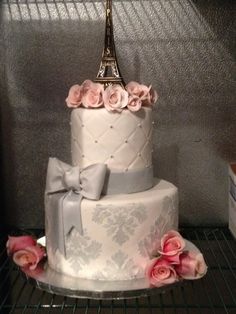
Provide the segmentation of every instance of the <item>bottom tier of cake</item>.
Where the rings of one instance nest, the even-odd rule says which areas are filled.
[[[155,184],[153,188],[144,192],[129,194],[103,196],[99,201],[94,201],[83,199],[81,203],[81,217],[83,229],[82,233],[74,228],[65,236],[62,235],[63,229],[60,225],[63,221],[60,215],[58,217],[58,203],[64,194],[55,194],[46,196],[46,235],[48,262],[51,268],[57,271],[74,277],[101,280],[128,280],[136,278],[141,278],[145,276],[145,269],[150,257],[158,250],[160,243],[160,238],[169,230],[178,228],[178,192],[176,187],[167,181],[155,179]],[[59,250],[61,238],[63,239],[65,247],[65,251]]]

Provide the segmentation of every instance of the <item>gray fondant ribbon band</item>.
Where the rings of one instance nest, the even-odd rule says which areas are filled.
[[[130,170],[126,172],[110,172],[108,169],[103,189],[102,194],[106,195],[123,194],[127,194],[141,192],[149,189],[153,187],[153,167],[149,167],[144,169],[138,170]]]

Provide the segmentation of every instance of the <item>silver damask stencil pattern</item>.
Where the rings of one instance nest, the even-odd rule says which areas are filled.
[[[106,260],[106,267],[101,271],[97,272],[94,276],[96,278],[103,279],[107,279],[107,274],[109,274],[109,279],[116,280],[122,279],[126,279],[137,278],[143,276],[143,273],[145,271],[141,268],[137,266],[137,263],[135,264],[132,258],[130,258],[127,254],[120,250],[119,249],[116,253],[111,256],[111,258]]]
[[[67,245],[67,250],[68,262],[71,266],[72,268],[79,269],[77,270],[82,269],[83,265],[88,265],[92,260],[93,264],[96,260],[100,255],[102,251],[102,244],[97,241],[93,240],[88,236],[87,231],[85,228],[83,236],[79,235],[81,234],[74,229],[73,229],[68,237],[66,245]]]
[[[138,243],[138,246],[140,254],[145,257],[151,257],[156,254],[160,246],[160,240],[163,235],[169,230],[177,227],[177,204],[175,204],[174,199],[170,197],[165,197],[163,201],[163,208],[160,215],[155,221],[153,225],[152,225],[150,229],[150,233],[143,239]]]
[[[118,206],[111,204],[106,205],[106,206],[98,204],[94,209],[92,219],[96,224],[101,225],[105,228],[108,236],[112,237],[113,241],[122,246],[125,242],[129,240],[130,236],[134,234],[136,227],[145,221],[147,217],[147,210],[143,204],[139,203],[139,204],[135,203],[125,204],[125,207],[121,206]]]

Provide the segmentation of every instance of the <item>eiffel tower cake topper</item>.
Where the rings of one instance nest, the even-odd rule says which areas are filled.
[[[124,88],[125,84],[120,72],[116,56],[114,37],[113,29],[112,6],[112,0],[106,0],[106,9],[105,7],[106,17],[105,34],[104,47],[103,51],[102,58],[97,76],[95,82],[99,83],[104,84],[104,87],[115,84],[121,85]]]
[[[69,108],[76,108],[80,106],[88,109],[92,109],[105,107],[107,111],[116,112],[120,112],[127,109],[134,112],[141,110],[143,106],[153,106],[157,100],[158,96],[156,91],[152,87],[152,85],[148,85],[141,84],[135,81],[131,81],[126,84],[121,76],[116,56],[113,28],[112,9],[112,0],[105,0],[105,7],[106,18],[105,29],[105,39],[101,62],[97,76],[94,81],[87,79],[81,84],[74,84],[69,90],[68,96],[66,99],[66,103]]]

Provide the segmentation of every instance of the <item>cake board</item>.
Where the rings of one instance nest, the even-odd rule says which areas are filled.
[[[167,291],[177,287],[182,286],[185,282],[185,280],[180,281],[173,284],[165,285],[158,287],[151,286],[147,278],[117,281],[91,280],[73,277],[62,274],[50,268],[46,260],[46,262],[39,264],[37,269],[33,271],[27,270],[22,270],[22,274],[25,280],[29,282],[32,285],[44,291],[55,294],[69,297],[80,298],[106,300],[111,300],[128,299],[140,297],[145,297],[153,295],[165,293]],[[200,252],[194,244],[187,240],[186,241],[186,249]],[[42,238],[37,242],[44,243],[45,239]]]

